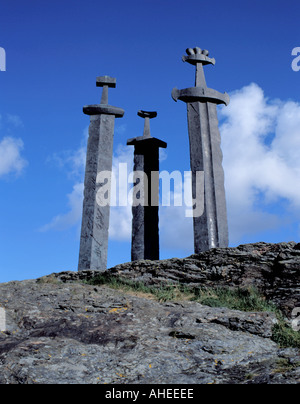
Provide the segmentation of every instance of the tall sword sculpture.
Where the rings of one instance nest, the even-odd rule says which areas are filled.
[[[115,118],[123,117],[124,113],[123,109],[109,105],[108,102],[108,87],[116,87],[116,79],[108,76],[97,77],[96,83],[97,87],[103,87],[102,96],[100,104],[89,105],[83,107],[83,112],[90,116],[89,136],[87,149],[84,190],[83,212],[80,245],[80,249],[78,270],[94,270],[105,271],[107,267],[108,234],[110,209],[109,203],[104,206],[97,204],[97,193],[104,184],[97,180],[98,175],[104,172],[111,173],[112,167],[114,126]]]
[[[196,173],[200,171],[204,171],[204,213],[200,216],[194,216],[193,220],[194,226],[194,249],[196,254],[209,249],[217,247],[228,247],[228,232],[226,204],[224,182],[224,174],[222,166],[222,153],[220,145],[221,140],[219,131],[216,104],[223,104],[228,105],[229,101],[229,97],[227,93],[223,94],[207,87],[204,74],[203,65],[211,64],[215,65],[215,59],[208,58],[209,52],[196,47],[187,49],[187,56],[183,56],[182,60],[196,66],[196,74],[195,87],[179,90],[175,87],[172,91],[172,97],[175,101],[180,100],[187,104],[188,126],[190,149],[190,160],[192,175],[192,194],[194,201],[196,197]]]
[[[127,145],[134,145],[134,174],[142,175],[142,178],[136,178],[134,182],[143,181],[140,185],[142,189],[139,193],[143,193],[140,197],[140,201],[135,201],[138,203],[133,203],[132,210],[132,240],[131,257],[132,261],[144,259],[159,260],[159,148],[166,148],[167,144],[163,141],[152,137],[150,133],[150,119],[157,117],[157,112],[153,111],[144,111],[140,110],[137,115],[145,119],[143,136],[130,139],[127,141]]]

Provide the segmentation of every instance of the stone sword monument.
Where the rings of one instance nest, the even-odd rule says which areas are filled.
[[[172,91],[172,97],[175,101],[180,100],[187,104],[188,126],[190,149],[190,160],[192,176],[192,193],[194,200],[196,197],[196,171],[204,171],[204,211],[202,215],[198,217],[193,216],[194,230],[194,247],[195,253],[199,253],[215,247],[228,247],[228,232],[226,204],[224,182],[224,174],[222,166],[222,153],[220,145],[221,141],[218,125],[217,111],[216,106],[220,104],[228,105],[229,101],[229,97],[227,93],[223,94],[207,87],[203,67],[204,65],[215,64],[215,59],[208,58],[209,52],[196,47],[187,49],[187,55],[182,58],[184,62],[188,62],[196,67],[196,74],[195,87],[179,90],[175,87]]]
[[[105,184],[97,182],[97,175],[104,171],[112,172],[113,140],[115,118],[121,118],[124,114],[124,110],[120,108],[112,106],[108,104],[108,87],[116,88],[116,79],[108,76],[101,76],[96,79],[96,87],[103,87],[101,100],[100,104],[89,105],[83,107],[83,112],[90,116],[89,135],[87,149],[84,189],[83,211],[81,233],[78,270],[94,270],[105,271],[107,268],[107,260],[108,238],[110,207],[108,203],[106,206],[100,206],[97,202],[97,193],[100,187]]]
[[[159,148],[166,148],[168,144],[150,135],[150,119],[157,117],[157,112],[143,111],[139,110],[137,115],[145,119],[143,136],[130,139],[127,141],[127,145],[134,145],[134,173],[142,173],[146,174],[142,178],[144,182],[141,186],[144,195],[140,195],[140,201],[133,202],[132,211],[132,240],[131,257],[132,261],[143,259],[158,260],[159,258],[159,160]],[[134,180],[136,184],[142,179],[137,176]]]

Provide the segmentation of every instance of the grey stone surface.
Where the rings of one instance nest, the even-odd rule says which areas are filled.
[[[150,124],[149,120],[157,116],[157,112],[139,111],[138,115],[145,119],[143,136],[127,140],[127,145],[134,145],[134,172],[143,172],[146,176],[146,180],[143,185],[144,193],[141,204],[134,204],[132,207],[132,240],[131,257],[132,261],[143,259],[150,259],[154,260],[159,259],[159,209],[158,205],[159,191],[159,148],[166,148],[167,144],[160,140],[151,136],[150,131]],[[141,179],[139,178],[134,185],[138,184]]]
[[[123,116],[125,110],[108,105],[107,92],[108,87],[115,87],[116,79],[106,76],[97,78],[97,86],[103,86],[103,90],[101,104],[85,106],[82,111],[90,117],[89,136],[87,149],[84,190],[83,212],[81,232],[78,270],[95,270],[104,271],[107,267],[107,259],[108,237],[110,206],[100,206],[97,202],[97,193],[104,184],[97,181],[97,175],[104,171],[112,172],[112,166],[114,126],[115,118]]]
[[[145,260],[121,264],[108,270],[110,275],[141,282],[147,286],[158,286],[172,283],[185,285],[189,287],[207,287],[246,288],[253,287],[265,296],[267,300],[272,302],[283,312],[286,317],[291,318],[292,312],[295,307],[300,307],[300,245],[294,242],[274,244],[260,242],[262,243],[248,244],[233,248],[222,248],[214,249],[181,259],[175,258],[158,261]]]
[[[39,279],[0,284],[0,305],[6,309],[7,330],[0,333],[0,384],[152,384],[167,383],[177,385],[181,383],[198,384],[296,384],[300,382],[299,350],[293,348],[281,349],[271,339],[275,316],[268,312],[245,312],[223,308],[213,308],[194,302],[180,300],[161,303],[142,293],[117,291],[106,286],[90,285],[84,283],[100,274],[96,271],[81,271],[52,274]],[[239,277],[249,282],[258,280],[258,271],[262,264],[278,275],[281,271],[284,285],[288,279],[297,286],[295,271],[299,273],[299,251],[296,244],[267,245],[262,243],[233,249],[222,249],[214,250],[181,260],[147,261],[124,264],[123,270],[134,279],[134,275],[149,274],[153,279],[168,274],[169,280],[180,279],[187,281],[187,275],[193,283],[198,272],[216,286],[222,284],[222,279],[237,281]],[[225,256],[229,262],[225,268]],[[275,294],[277,285],[275,280],[274,289]],[[256,271],[250,269],[257,265]]]
[[[187,56],[182,57],[184,61],[196,66],[196,74],[195,87],[179,90],[175,87],[172,92],[172,96],[175,101],[181,100],[187,103],[188,127],[190,146],[190,156],[192,176],[192,194],[194,199],[196,199],[196,172],[204,171],[204,213],[200,216],[194,214],[194,248],[196,253],[217,247],[228,247],[228,234],[227,215],[224,182],[224,174],[222,164],[221,140],[218,127],[218,122],[216,104],[229,104],[229,97],[226,93],[222,94],[212,89],[207,88],[203,69],[203,65],[210,64],[215,64],[215,60],[208,57],[208,51],[197,48],[191,49],[190,47],[187,51]]]

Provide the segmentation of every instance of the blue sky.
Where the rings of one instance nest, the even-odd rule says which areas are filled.
[[[216,58],[216,66],[206,66],[205,71],[208,86],[231,95],[231,105],[218,110],[222,140],[228,209],[230,245],[259,241],[276,242],[300,239],[300,165],[299,160],[300,140],[300,73],[292,70],[292,50],[300,45],[299,28],[300,2],[295,0],[208,1],[196,0],[84,1],[13,1],[2,0],[0,7],[0,46],[6,50],[6,71],[0,71],[0,282],[33,278],[54,272],[77,269],[80,227],[80,212],[88,118],[82,112],[83,105],[100,102],[101,90],[95,86],[96,76],[107,75],[117,78],[117,87],[109,91],[109,103],[125,110],[124,118],[116,120],[114,147],[114,163],[131,161],[132,153],[125,140],[142,134],[143,122],[136,114],[139,109],[156,110],[159,116],[151,122],[151,134],[169,143],[160,165],[162,170],[189,171],[189,152],[185,103],[171,100],[172,87],[185,88],[194,85],[194,68],[180,60],[186,48],[199,46],[210,51],[210,56]],[[174,207],[161,209],[161,258],[193,254],[192,226]],[[130,211],[112,210],[108,267],[130,260]]]

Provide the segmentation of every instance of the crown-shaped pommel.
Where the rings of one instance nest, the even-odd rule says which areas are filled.
[[[203,50],[198,47],[186,49],[187,56],[183,56],[182,60],[191,64],[195,66],[196,70],[195,81],[195,87],[179,90],[175,87],[173,89],[171,94],[174,101],[181,100],[187,103],[198,102],[212,102],[218,104],[224,103],[222,104],[228,105],[229,101],[229,97],[227,93],[222,94],[215,90],[207,88],[204,72],[203,65],[211,64],[215,66],[215,59],[208,57],[209,53],[207,50]]]
[[[212,64],[215,65],[215,59],[213,58],[209,58],[209,52],[198,47],[194,47],[196,48],[190,48],[186,49],[187,57],[185,54],[182,58],[183,61],[195,65],[198,63],[202,63],[204,65],[208,64]]]

